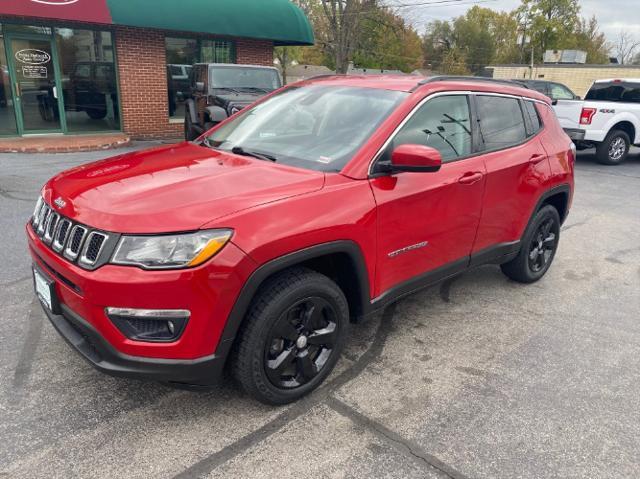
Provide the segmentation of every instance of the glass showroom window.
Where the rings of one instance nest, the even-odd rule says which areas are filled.
[[[0,136],[7,135],[15,135],[17,131],[14,108],[14,103],[11,88],[11,84],[9,76],[9,71],[6,54],[4,46],[4,40],[2,32],[2,25],[0,25]]]
[[[118,95],[113,40],[110,32],[64,28],[55,28],[55,37],[59,59],[67,128],[69,132],[85,132],[111,130],[118,130],[120,126]]]
[[[221,40],[215,40],[179,38],[166,37],[165,41],[167,65],[168,98],[169,116],[173,119],[184,119],[185,114],[184,103],[189,97],[189,78],[193,64],[201,62],[208,63],[234,63],[234,46],[233,42]]]

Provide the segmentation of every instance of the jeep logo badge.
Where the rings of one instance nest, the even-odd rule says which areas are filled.
[[[15,57],[18,61],[24,64],[33,65],[40,65],[48,63],[51,59],[51,56],[46,52],[41,50],[33,49],[24,49],[16,52]]]
[[[57,5],[55,6],[63,5],[67,5],[75,3],[76,3],[80,0],[30,0],[33,2],[48,5]]]
[[[59,197],[54,200],[54,204],[60,209],[64,208],[65,207],[67,203],[60,197]]]

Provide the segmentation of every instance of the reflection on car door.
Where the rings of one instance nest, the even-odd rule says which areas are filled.
[[[376,277],[376,296],[396,286],[410,290],[415,282],[419,282],[424,274],[430,272],[435,276],[449,274],[467,266],[479,222],[485,183],[485,169],[482,157],[471,157],[473,149],[471,112],[468,95],[444,95],[430,99],[416,110],[392,139],[374,166],[374,171],[390,161],[392,150],[401,144],[420,144],[437,149],[443,157],[443,167],[436,173],[419,173],[405,172],[392,175],[381,175],[370,180],[378,210],[378,259]]]

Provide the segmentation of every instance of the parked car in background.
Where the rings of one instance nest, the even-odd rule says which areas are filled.
[[[279,71],[274,67],[228,64],[195,64],[192,70],[190,80],[189,98],[185,105],[185,138],[192,141],[205,131],[269,93],[281,87],[282,83]]]
[[[526,87],[539,92],[555,101],[564,100],[578,100],[581,98],[578,96],[565,85],[555,82],[541,80],[537,80],[515,79],[514,81]]]
[[[63,338],[96,368],[109,374],[208,387],[220,379],[226,364],[242,388],[255,398],[269,404],[289,403],[316,389],[332,371],[344,346],[349,322],[367,319],[400,298],[482,264],[498,264],[510,279],[523,283],[539,281],[552,265],[573,197],[575,148],[558,123],[547,97],[510,83],[459,77],[369,76],[315,78],[286,88],[221,123],[196,142],[185,142],[122,155],[61,173],[46,183],[25,231],[34,266],[34,287],[48,317]],[[543,290],[531,289],[530,294],[545,298]]]
[[[189,78],[192,69],[192,65],[184,64],[168,64],[167,67],[169,116],[173,116],[176,111],[178,103],[183,102],[189,97],[190,82]]]
[[[108,112],[108,101],[113,105],[117,105],[117,83],[115,77],[116,73],[114,63],[108,62],[77,62],[69,78],[70,88],[64,90],[65,109],[72,111],[84,111],[92,119],[102,119],[106,117]],[[113,114],[118,114],[116,108]]]
[[[553,107],[562,126],[575,143],[579,150],[595,146],[597,159],[601,164],[612,165],[621,164],[627,158],[631,145],[640,145],[640,79],[605,79],[594,82],[587,94],[584,101],[560,102]]]

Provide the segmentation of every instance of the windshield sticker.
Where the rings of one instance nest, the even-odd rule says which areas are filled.
[[[46,52],[41,50],[33,49],[25,49],[15,52],[15,58],[21,63],[31,65],[41,65],[50,62],[51,56]]]
[[[322,156],[320,156],[318,160],[318,162],[325,164],[331,163],[333,160],[333,159],[328,157]]]
[[[48,70],[46,66],[30,65],[22,65],[22,74],[24,78],[33,79],[44,79],[48,78]]]

